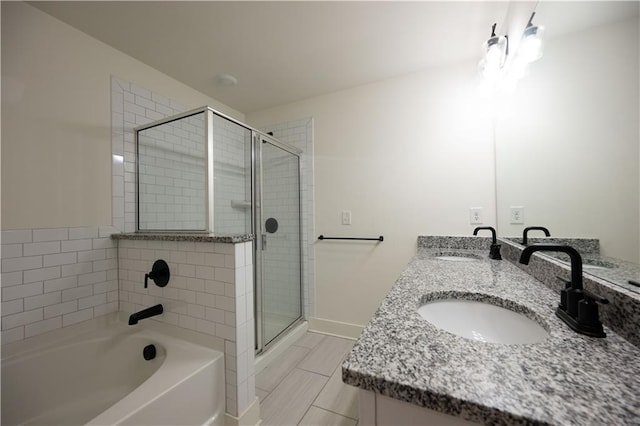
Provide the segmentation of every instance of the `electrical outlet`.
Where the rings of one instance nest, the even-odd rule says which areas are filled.
[[[513,224],[524,224],[524,207],[522,206],[511,206],[510,209],[510,223]]]
[[[351,225],[351,212],[349,211],[342,211],[342,225]]]
[[[482,208],[480,207],[472,207],[474,208],[470,208],[470,224],[481,224],[483,223],[482,216]]]

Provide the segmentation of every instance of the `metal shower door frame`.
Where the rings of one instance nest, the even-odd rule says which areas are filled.
[[[266,134],[254,131],[252,149],[253,172],[252,199],[253,210],[254,256],[254,312],[255,332],[254,341],[257,354],[264,352],[275,343],[291,329],[304,321],[304,304],[302,238],[302,210],[300,157],[301,151],[296,148],[289,146]],[[263,199],[262,195],[263,183],[262,147],[265,142],[297,157],[298,166],[297,170],[298,184],[298,222],[299,264],[300,316],[268,343],[263,344],[264,328],[263,295],[263,268],[264,264],[262,254],[265,248],[266,240],[263,228],[264,221],[263,212]]]

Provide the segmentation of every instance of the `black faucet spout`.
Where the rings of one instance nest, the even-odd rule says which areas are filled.
[[[544,227],[540,226],[530,226],[532,227],[527,227],[523,230],[523,234],[522,245],[527,246],[528,242],[527,237],[528,232],[534,230],[544,231],[546,237],[550,237],[551,235],[548,229]]]
[[[133,325],[137,324],[140,320],[148,318],[159,315],[163,313],[163,304],[158,304],[140,311],[130,315],[128,323],[129,325]]]
[[[537,251],[548,251],[563,252],[569,255],[571,264],[571,287],[575,289],[583,289],[582,272],[583,267],[582,264],[582,258],[578,251],[572,247],[554,243],[540,243],[534,244],[525,247],[520,256],[519,262],[528,266],[532,254]]]
[[[487,230],[491,231],[492,235],[492,243],[493,245],[497,244],[497,238],[496,231],[493,227],[489,226],[485,226],[481,227],[476,227],[473,232],[473,234],[474,236],[478,234],[478,231],[483,230]]]
[[[492,235],[492,245],[491,243],[489,258],[496,260],[502,260],[500,249],[501,246],[497,244],[497,238],[496,231],[493,227],[489,226],[485,226],[483,227],[476,227],[473,232],[473,235],[477,235],[479,230],[487,230],[491,231]]]

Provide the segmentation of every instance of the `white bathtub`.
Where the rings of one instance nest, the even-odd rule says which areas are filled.
[[[56,341],[49,336],[45,337],[43,344],[38,344],[37,338],[11,345],[6,351],[3,346],[2,373],[2,425],[144,425],[224,425],[224,360],[221,352],[176,338],[158,331],[111,321],[109,325],[96,327],[72,337],[63,337]],[[156,358],[146,361],[143,356],[144,347],[151,344],[156,347]]]

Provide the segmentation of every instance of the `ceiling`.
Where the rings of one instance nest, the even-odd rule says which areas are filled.
[[[481,58],[481,43],[488,38],[492,24],[505,18],[510,3],[477,1],[469,2],[410,2],[390,1],[356,2],[330,1],[326,2],[216,1],[163,1],[69,2],[46,1],[29,3],[95,38],[244,113],[255,111],[417,71],[425,68]],[[546,38],[638,15],[638,2],[600,2],[552,2],[539,4],[535,22],[546,24]],[[239,80],[237,86],[225,87],[215,82],[218,74],[231,74]]]

